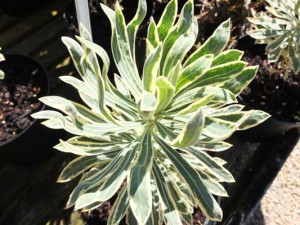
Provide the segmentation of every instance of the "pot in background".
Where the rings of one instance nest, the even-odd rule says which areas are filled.
[[[268,140],[275,139],[288,131],[292,129],[296,129],[300,130],[300,122],[291,122],[280,120],[271,116],[271,117],[262,123],[252,128],[246,130],[238,131],[236,133],[240,139],[248,141],[258,142]],[[248,108],[249,111],[252,107],[240,96],[239,97],[239,101]]]
[[[49,129],[36,120],[30,117],[31,121],[30,125],[24,129],[13,138],[5,141],[0,144],[0,158],[16,163],[23,164],[37,163],[45,160],[55,153],[53,147],[63,135],[65,132],[56,132],[58,131]],[[5,60],[0,62],[0,68],[4,71],[7,84],[11,76],[18,76],[18,81],[24,77],[33,76],[33,78],[38,84],[40,90],[36,97],[37,98],[49,95],[50,91],[50,84],[45,69],[34,59],[24,55],[5,55]],[[41,102],[39,107],[33,109],[31,113],[45,109],[45,106]],[[13,110],[17,110],[18,103],[12,107],[17,107]],[[24,114],[22,114],[19,119],[25,118]],[[5,110],[2,104],[3,110]],[[5,123],[5,120],[1,122]]]
[[[276,73],[272,74],[270,72],[270,68],[274,68],[267,62],[267,53],[265,49],[266,45],[260,44],[255,44],[255,40],[249,36],[246,36],[239,39],[236,48],[245,52],[244,53],[245,61],[247,61],[253,65],[260,65],[255,79],[248,86],[249,90],[247,94],[239,94],[238,99],[241,104],[245,105],[248,110],[255,109],[262,110],[270,114],[272,116],[262,123],[253,128],[242,131],[237,131],[237,134],[242,140],[258,142],[275,138],[294,128],[300,129],[300,121],[295,121],[291,118],[287,118],[287,113],[280,116],[275,116],[275,112],[285,109],[292,111],[297,107],[299,96],[298,89],[291,86],[286,82],[283,82],[283,79],[275,79],[271,80],[271,77],[277,75]],[[281,101],[282,99],[288,102],[287,106],[283,107]],[[265,96],[264,102],[265,108],[260,103],[262,96]],[[271,86],[274,90],[276,87],[276,92],[273,90],[269,90]],[[273,84],[272,81],[278,81]]]

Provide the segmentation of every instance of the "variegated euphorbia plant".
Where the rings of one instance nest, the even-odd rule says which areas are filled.
[[[268,53],[268,58],[269,62],[283,62],[294,71],[296,75],[300,76],[300,0],[265,0],[268,4],[265,11],[256,12],[252,10],[253,17],[248,18],[249,22],[255,27],[247,32],[250,36],[254,38],[258,44],[266,44],[266,50]]]
[[[63,152],[72,153],[79,156],[66,166],[59,177],[58,182],[67,182],[81,174],[84,174],[76,187],[71,194],[66,206],[89,211],[99,206],[117,194],[117,196],[107,223],[117,225],[126,214],[127,224],[149,224],[158,225],[163,223],[173,225],[185,223],[192,224],[194,207],[199,207],[208,219],[219,221],[222,219],[222,210],[213,196],[228,196],[221,182],[234,182],[234,178],[224,166],[225,162],[221,159],[210,156],[209,152],[220,152],[232,146],[224,141],[236,131],[250,128],[265,120],[270,115],[258,110],[243,111],[243,106],[237,103],[237,96],[249,83],[255,75],[257,67],[248,67],[241,59],[243,52],[234,49],[224,51],[230,36],[230,20],[223,22],[206,42],[192,54],[188,54],[197,39],[197,21],[193,14],[193,1],[188,1],[182,9],[177,20],[177,0],[169,1],[157,25],[152,18],[148,28],[146,56],[142,73],[137,68],[135,53],[135,42],[137,30],[146,15],[146,0],[140,0],[135,17],[126,25],[120,6],[116,5],[115,11],[102,4],[102,8],[111,22],[112,31],[111,44],[114,62],[120,74],[114,74],[114,83],[108,79],[110,61],[105,50],[91,41],[91,37],[85,28],[81,26],[81,35],[77,40],[67,37],[62,38],[82,79],[62,75],[62,80],[76,88],[86,106],[57,96],[42,97],[41,101],[47,105],[62,111],[47,110],[33,114],[36,119],[48,119],[42,124],[54,129],[63,129],[77,136],[65,141],[61,140],[55,148]],[[101,68],[98,59],[102,61]]]

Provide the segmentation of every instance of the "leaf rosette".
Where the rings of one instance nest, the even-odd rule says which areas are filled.
[[[234,178],[224,166],[225,161],[211,156],[210,152],[224,151],[232,146],[225,141],[237,130],[248,129],[267,119],[270,115],[258,110],[243,111],[243,106],[237,103],[237,96],[254,78],[257,67],[248,67],[241,59],[243,52],[234,49],[224,50],[229,40],[231,24],[229,20],[222,23],[201,47],[189,54],[197,38],[198,30],[197,21],[193,14],[193,1],[186,2],[177,18],[177,0],[170,0],[157,24],[153,19],[149,24],[146,41],[146,54],[143,69],[140,75],[136,65],[135,48],[136,33],[146,14],[146,0],[140,0],[135,17],[126,25],[120,6],[116,3],[115,11],[102,4],[103,9],[110,21],[112,29],[111,45],[114,61],[120,74],[114,74],[114,84],[108,78],[110,60],[105,50],[91,41],[91,36],[84,27],[80,25],[81,35],[76,40],[63,36],[62,41],[66,46],[82,79],[69,76],[61,76],[60,79],[76,88],[85,104],[81,104],[56,96],[43,97],[40,101],[58,110],[47,110],[33,114],[34,118],[47,119],[42,123],[53,129],[64,129],[76,136],[66,141],[61,140],[55,148],[60,151],[79,155],[65,167],[58,178],[58,182],[66,182],[80,175],[84,174],[70,196],[66,206],[79,210],[89,211],[99,206],[118,193],[108,220],[108,224],[118,224],[125,215],[127,224],[192,224],[192,214],[195,207],[199,207],[209,219],[218,221],[222,220],[222,210],[213,196],[228,196],[221,182],[234,182]],[[97,62],[100,58],[102,62],[102,66]]]
[[[253,29],[251,29],[247,32],[252,38],[256,39],[256,43],[261,44],[266,44],[266,50],[268,53],[268,60],[272,63],[277,61],[279,62],[283,62],[294,71],[295,75],[299,75],[300,71],[300,0],[266,0],[267,4],[265,11],[256,12],[255,10],[252,10],[252,16],[247,19],[253,25]]]

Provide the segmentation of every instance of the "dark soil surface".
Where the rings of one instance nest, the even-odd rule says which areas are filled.
[[[82,213],[82,216],[84,220],[89,224],[87,225],[105,225],[107,224],[107,220],[112,207],[112,205],[110,201],[106,201],[102,206],[95,209],[90,212],[86,212]],[[203,214],[199,209],[195,209],[195,211],[193,214],[193,225],[201,225],[204,223],[205,219],[204,215]],[[124,217],[120,224],[121,225],[126,225],[125,217]]]
[[[5,76],[4,80],[0,80],[0,144],[5,142],[14,138],[31,124],[33,120],[30,116],[33,112],[37,111],[43,105],[38,101],[39,93],[41,92],[41,88],[38,80],[36,76],[38,72],[37,70],[31,70],[11,69],[5,71]]]
[[[253,40],[246,38],[236,48],[244,51],[243,60],[249,63],[249,65],[258,65],[259,67],[256,77],[243,92],[241,96],[251,107],[265,111],[271,114],[275,118],[289,122],[300,121],[300,81],[290,69],[286,68],[280,68],[275,64],[269,64],[267,60],[267,56],[264,50],[264,45],[254,45]]]

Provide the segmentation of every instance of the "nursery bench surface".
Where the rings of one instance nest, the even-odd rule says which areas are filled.
[[[68,197],[77,181],[61,184],[55,182],[62,169],[73,157],[65,153],[55,152],[55,154],[45,161],[37,164],[27,165],[17,165],[0,158],[0,224],[7,225],[28,225],[67,224],[69,212],[63,210]],[[61,41],[62,36],[73,36],[63,16],[64,10],[71,0],[53,0],[38,10],[26,16],[16,17],[10,16],[0,11],[0,44],[3,53],[8,54],[18,53],[28,55],[38,60],[45,68],[52,83],[52,91],[59,89],[58,76],[74,74],[74,68],[66,48]],[[229,225],[231,220],[237,224],[242,221],[241,217],[247,217],[251,210],[260,199],[279,169],[299,138],[299,131],[291,131],[274,140],[261,142],[249,142],[241,140],[234,134],[230,140],[234,145],[231,149],[219,156],[232,163],[228,165],[228,169],[233,172],[237,182],[226,186],[230,197],[221,201],[224,211],[224,222]],[[272,167],[272,162],[279,159],[282,161],[276,167]],[[259,191],[254,195],[253,187],[260,187]]]
[[[64,165],[71,159],[67,154],[56,153],[44,162],[28,165],[19,165],[0,159],[0,224],[11,225],[25,225],[44,224],[55,215],[58,209],[63,209],[67,197],[74,186],[73,182],[66,184],[57,184],[56,180]],[[51,92],[54,93],[58,90],[61,84],[57,78],[62,75],[70,75],[74,74],[74,68],[69,56],[67,49],[61,41],[61,36],[73,36],[73,33],[68,29],[68,25],[63,16],[63,13],[72,0],[52,0],[46,2],[42,7],[26,15],[18,16],[12,16],[7,14],[0,9],[0,39],[1,53],[8,54],[20,54],[27,55],[37,60],[46,70],[51,86]]]

